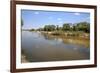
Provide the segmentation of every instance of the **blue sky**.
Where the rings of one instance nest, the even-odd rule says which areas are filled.
[[[24,29],[32,29],[30,28],[38,29],[36,28],[44,27],[44,25],[46,25],[50,24],[62,26],[64,22],[65,23],[72,23],[72,24],[80,22],[84,22],[85,21],[90,23],[90,13],[76,12],[71,12],[57,11],[47,11],[33,10],[21,10],[21,17],[24,23],[25,24],[21,27]]]

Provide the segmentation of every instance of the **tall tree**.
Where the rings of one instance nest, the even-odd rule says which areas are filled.
[[[65,31],[70,30],[70,24],[66,23],[62,25],[64,26],[61,28]]]
[[[24,24],[22,18],[21,21],[21,26],[25,25]]]
[[[76,27],[78,28],[78,31],[90,32],[90,24],[86,22],[82,22],[78,23]]]
[[[55,25],[45,25],[44,27],[44,31],[54,31],[55,29]]]
[[[59,30],[59,25],[56,25],[56,30]]]

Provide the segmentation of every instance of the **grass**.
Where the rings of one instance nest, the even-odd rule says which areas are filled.
[[[59,36],[72,37],[76,37],[85,38],[89,39],[89,33],[87,33],[79,31],[43,31],[40,33],[51,35],[55,36]]]

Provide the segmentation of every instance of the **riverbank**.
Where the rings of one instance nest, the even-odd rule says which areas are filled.
[[[79,45],[82,45],[86,47],[89,48],[90,45],[90,41],[89,40],[91,39],[89,38],[89,33],[83,33],[83,32],[81,33],[81,32],[57,32],[57,35],[56,35],[56,32],[45,32],[45,31],[43,31],[40,33],[43,35],[47,38],[51,40],[51,39],[54,39],[55,40],[55,39],[63,42],[62,42],[67,44],[67,43],[70,43],[70,44],[79,44]],[[85,41],[83,42],[83,41]],[[86,42],[84,43],[84,42]]]
[[[21,57],[21,62],[23,63],[27,63],[28,61],[26,58],[26,56],[22,54]]]
[[[26,57],[24,50],[22,48],[21,52],[22,50],[21,55],[21,63],[25,63],[29,62]]]
[[[39,31],[43,34],[46,34],[55,36],[66,37],[64,38],[69,37],[75,37],[79,38],[88,39],[90,38],[90,34],[89,33],[81,32],[73,32],[75,31],[70,32],[66,31],[68,32],[60,31]]]

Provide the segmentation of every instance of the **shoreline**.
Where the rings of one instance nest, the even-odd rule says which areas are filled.
[[[49,35],[56,36],[60,37],[58,36],[63,37],[68,37],[77,38],[75,37],[85,39],[90,39],[90,37],[89,33],[79,32],[69,32],[57,31],[39,31],[40,33]]]
[[[26,58],[26,56],[22,54],[21,57],[21,63],[27,63],[28,61]]]

